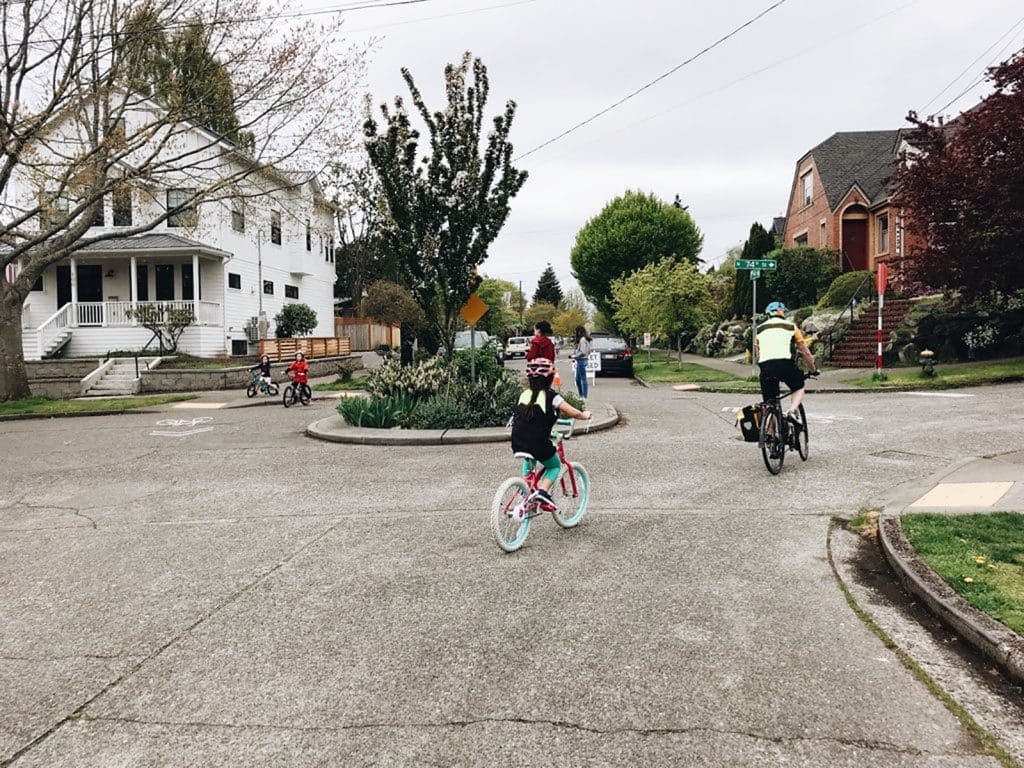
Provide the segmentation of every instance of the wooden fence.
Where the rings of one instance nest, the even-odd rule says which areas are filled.
[[[335,356],[346,356],[352,353],[352,340],[346,336],[336,336],[334,337],[313,337],[291,338],[265,339],[260,341],[259,355],[268,355],[272,362],[293,358],[296,352],[301,352],[308,358]]]
[[[367,351],[375,350],[380,345],[385,344],[393,348],[398,348],[401,344],[401,328],[399,324],[389,324],[381,323],[371,318],[335,317],[335,335],[340,336],[346,336],[352,339],[352,350]]]

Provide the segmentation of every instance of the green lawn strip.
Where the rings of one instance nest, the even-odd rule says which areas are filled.
[[[676,361],[662,360],[656,360],[650,364],[645,362],[637,362],[638,358],[634,358],[634,373],[645,381],[653,383],[684,383],[707,382],[729,382],[742,381],[738,377],[726,372],[695,363],[684,363],[680,366]]]
[[[56,400],[40,396],[35,396],[19,400],[0,402],[0,416],[15,415],[45,415],[56,416],[72,414],[96,412],[120,412],[194,399],[195,395],[173,394],[175,395],[157,395],[140,397],[85,400]]]
[[[893,388],[943,389],[1018,381],[1024,380],[1024,359],[1016,359],[994,362],[959,364],[936,364],[936,372],[934,377],[926,377],[921,374],[920,369],[900,369],[884,371],[886,379],[882,381],[874,381],[871,376],[844,381],[862,388],[882,389]]]
[[[347,381],[337,380],[330,382],[317,383],[312,386],[312,391],[359,391],[365,389],[365,377],[363,378],[354,378]]]
[[[939,515],[915,514],[902,517],[903,529],[918,555],[958,593],[973,606],[992,616],[1019,634],[1024,635],[1024,515],[1013,513],[988,513],[967,515]]]

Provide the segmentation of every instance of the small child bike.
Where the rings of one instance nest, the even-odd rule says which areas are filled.
[[[247,397],[251,398],[256,396],[257,392],[272,396],[277,396],[279,392],[278,386],[273,382],[265,381],[259,371],[253,371],[251,379],[246,391]]]
[[[493,500],[491,512],[491,521],[498,545],[504,552],[514,552],[523,546],[533,518],[541,514],[538,501],[530,497],[544,473],[544,468],[531,454],[518,452],[513,456],[529,464],[525,476],[510,477],[501,484]],[[572,427],[572,420],[559,419],[551,436],[555,444],[557,454],[562,464],[562,471],[551,493],[557,507],[551,512],[555,522],[563,528],[572,528],[579,524],[586,510],[589,497],[590,481],[589,475],[583,465],[566,460],[562,435]]]

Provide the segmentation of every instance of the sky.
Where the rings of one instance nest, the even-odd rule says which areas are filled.
[[[835,132],[900,128],[909,109],[928,115],[960,95],[942,111],[951,117],[975,103],[988,89],[977,81],[985,67],[1024,47],[1024,9],[1016,0],[862,0],[856,4],[829,0],[788,0],[721,44],[580,129],[517,161],[530,174],[483,266],[483,274],[519,282],[530,297],[546,264],[552,264],[564,289],[575,286],[569,258],[578,230],[609,202],[629,189],[653,193],[670,203],[678,193],[704,235],[703,260],[718,263],[732,246],[741,245],[754,221],[767,225],[784,213],[797,159]],[[468,49],[487,66],[490,82],[489,115],[499,114],[508,98],[518,105],[511,136],[516,155],[527,153],[665,74],[774,4],[774,0],[426,0],[405,5],[345,11],[345,28],[352,42],[376,38],[368,63],[366,87],[376,105],[408,93],[399,70],[408,66],[432,110],[443,106],[443,69]],[[338,8],[339,0],[301,0],[303,9]]]

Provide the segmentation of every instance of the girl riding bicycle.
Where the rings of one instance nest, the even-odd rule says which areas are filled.
[[[292,378],[295,383],[304,385],[308,383],[308,378],[309,366],[302,352],[296,352],[295,357],[295,361],[288,366],[287,372]]]
[[[528,500],[537,502],[540,509],[549,512],[556,509],[549,491],[558,479],[561,469],[561,463],[550,437],[551,433],[560,413],[575,419],[589,419],[592,415],[589,410],[580,411],[572,406],[551,388],[555,371],[553,362],[547,358],[539,357],[527,362],[526,371],[529,386],[521,395],[513,416],[512,425],[512,451],[530,453],[545,469],[537,488]],[[529,473],[530,467],[528,463],[524,465],[524,475]]]
[[[266,387],[272,383],[271,361],[268,355],[263,355],[257,365],[250,368],[250,371],[259,371],[261,380],[261,386]]]

